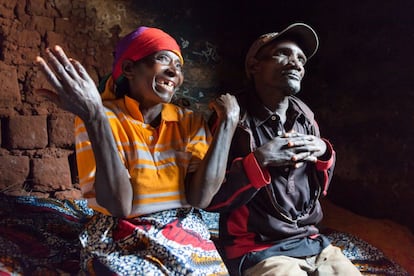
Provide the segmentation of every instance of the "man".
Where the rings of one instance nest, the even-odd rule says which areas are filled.
[[[255,41],[247,53],[245,64],[246,73],[252,85],[245,93],[237,96],[241,110],[239,126],[234,135],[230,152],[228,170],[225,181],[209,206],[208,211],[220,212],[220,236],[218,242],[231,275],[307,275],[313,273],[317,275],[361,275],[355,266],[344,256],[339,248],[332,246],[327,238],[320,234],[316,225],[321,221],[323,214],[318,200],[321,195],[325,195],[332,176],[335,162],[335,153],[330,142],[320,137],[319,129],[312,112],[304,103],[295,96],[300,90],[307,60],[314,55],[318,47],[318,38],[314,30],[306,24],[296,23],[277,33],[264,34]]]

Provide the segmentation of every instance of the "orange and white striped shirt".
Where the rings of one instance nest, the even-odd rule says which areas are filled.
[[[131,184],[134,191],[132,217],[168,209],[190,206],[186,203],[184,182],[185,176],[196,169],[206,153],[211,140],[211,136],[206,123],[201,114],[196,113],[190,110],[171,104],[164,104],[161,115],[162,119],[160,126],[155,128],[143,122],[143,117],[139,109],[139,103],[133,99],[126,96],[124,98],[105,102],[106,112],[116,142],[120,157],[128,170],[131,177]],[[84,196],[88,201],[89,206],[97,211],[110,215],[107,210],[96,202],[94,186],[96,166],[91,144],[83,122],[77,117],[75,123],[76,147],[76,153],[80,186]]]

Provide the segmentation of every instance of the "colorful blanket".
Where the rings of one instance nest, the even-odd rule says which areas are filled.
[[[94,212],[87,207],[85,200],[67,200],[45,199],[30,197],[12,197],[0,194],[0,276],[13,275],[77,275],[79,271],[79,245],[78,235],[84,224]],[[325,229],[324,233],[330,238],[333,244],[342,248],[344,253],[360,270],[364,275],[409,275],[406,271],[394,262],[386,258],[381,251],[357,237],[330,229]],[[218,214],[203,212],[203,216],[210,229],[213,238],[217,238]]]

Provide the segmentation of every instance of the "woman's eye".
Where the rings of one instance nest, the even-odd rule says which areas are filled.
[[[164,55],[160,55],[156,57],[156,60],[164,64],[169,64],[171,60],[170,59],[168,56]]]
[[[175,67],[180,70],[182,69],[182,64],[179,62],[175,64]]]

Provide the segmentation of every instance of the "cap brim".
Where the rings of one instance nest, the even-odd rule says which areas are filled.
[[[302,50],[309,60],[316,52],[319,46],[319,41],[318,37],[316,33],[309,25],[302,23],[295,23],[290,25],[286,28],[280,32],[269,33],[261,35],[251,46],[247,53],[245,61],[245,69],[247,77],[250,78],[250,73],[249,66],[250,68],[251,59],[255,57],[258,52],[266,45],[277,39],[288,39],[294,41]]]
[[[318,37],[316,33],[309,25],[302,23],[296,23],[289,26],[285,29],[280,32],[276,36],[269,40],[267,44],[276,39],[289,38],[296,42],[302,50],[308,59],[309,59],[315,54],[317,50],[319,45],[319,41]]]

